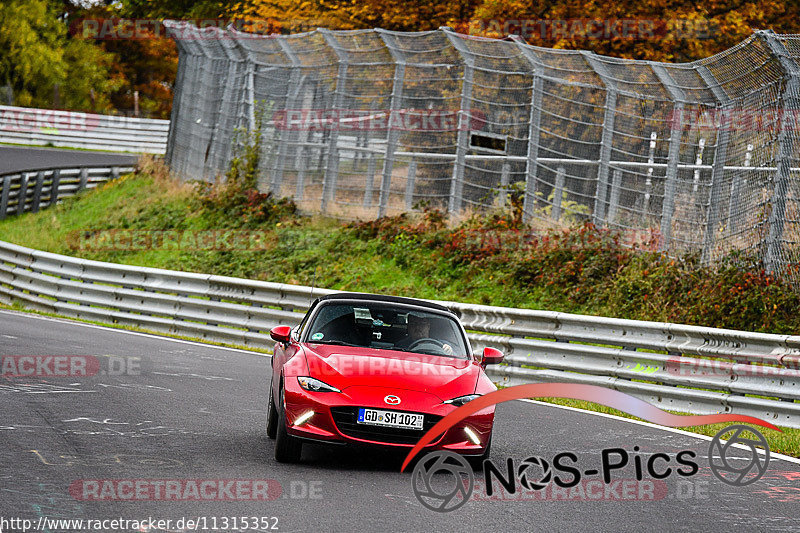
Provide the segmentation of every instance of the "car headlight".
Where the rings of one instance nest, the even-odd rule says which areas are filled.
[[[480,394],[472,394],[463,396],[451,399],[442,403],[453,405],[457,407],[463,406],[467,403],[480,397]]]
[[[315,392],[341,392],[340,390],[314,378],[308,377],[297,377],[298,381],[301,387],[305,390]]]

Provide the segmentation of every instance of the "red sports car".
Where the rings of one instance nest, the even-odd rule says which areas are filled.
[[[487,347],[481,355],[473,355],[464,329],[454,314],[446,307],[414,299],[364,294],[342,293],[319,298],[313,304],[298,327],[280,326],[273,328],[270,335],[277,343],[274,350],[267,427],[269,437],[275,439],[275,459],[281,462],[299,462],[303,442],[360,445],[410,449],[422,435],[444,416],[473,399],[497,389],[484,372],[485,365],[502,362],[503,354],[497,350]],[[465,455],[475,465],[489,456],[495,407],[490,407],[476,413],[450,429],[427,448],[449,450]]]

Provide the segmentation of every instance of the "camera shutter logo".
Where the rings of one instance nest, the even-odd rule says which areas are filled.
[[[453,452],[445,451],[436,451],[428,454],[417,463],[412,473],[412,488],[417,499],[428,509],[442,513],[456,510],[465,504],[472,494],[474,482],[474,474],[472,468],[462,456]],[[446,474],[446,483],[444,477],[438,477],[442,473]]]
[[[525,459],[518,467],[518,476],[520,484],[525,488],[529,490],[542,490],[552,481],[552,472],[549,462],[539,457],[532,456]],[[537,481],[532,481],[538,478],[533,474],[538,469],[542,470]]]
[[[768,443],[761,433],[749,426],[736,424],[726,427],[715,435],[711,442],[708,453],[710,466],[713,473],[720,481],[735,486],[746,486],[760,479],[766,471],[769,463],[770,453]],[[749,447],[750,457],[742,457],[733,452],[735,443]],[[721,440],[726,434],[731,434],[723,445]],[[764,452],[763,456],[758,453],[758,446],[763,447]],[[756,438],[749,438],[748,433]]]

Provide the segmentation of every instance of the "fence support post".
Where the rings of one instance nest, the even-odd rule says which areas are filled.
[[[705,138],[700,138],[698,142],[698,147],[695,162],[696,165],[702,165],[703,161],[703,156],[705,145]],[[699,188],[700,176],[701,172],[699,168],[696,168],[694,171],[692,192],[696,194]]]
[[[285,100],[286,113],[284,123],[284,129],[278,133],[278,156],[276,159],[270,183],[270,190],[274,195],[279,196],[283,179],[283,175],[287,164],[287,157],[289,138],[291,131],[288,126],[288,113],[294,110],[297,106],[297,101],[302,87],[301,78],[302,76],[300,66],[301,64],[295,52],[282,36],[277,36],[276,38],[283,52],[289,60],[291,64],[291,70],[287,86],[287,92]]]
[[[742,174],[738,172],[734,174],[731,188],[731,192],[728,211],[729,215],[729,235],[738,231],[741,221],[738,215],[744,211],[739,204],[742,191],[747,185],[747,178],[742,176]],[[752,153],[754,144],[748,144],[744,160],[743,167],[751,167]],[[734,213],[737,215],[735,218]]]
[[[471,104],[473,87],[474,67],[474,59],[468,49],[464,46],[459,37],[448,28],[442,28],[446,36],[464,61],[464,69],[462,83],[458,125],[456,155],[452,177],[448,212],[451,216],[456,214],[461,210],[463,201],[463,189],[466,170],[466,155],[469,145],[472,109]]]
[[[686,96],[684,92],[675,82],[665,67],[659,64],[651,64],[652,70],[669,94],[673,102],[673,115],[670,121],[670,135],[664,197],[662,207],[662,213],[660,229],[661,235],[661,250],[665,251],[669,249],[671,239],[672,223],[675,207],[675,197],[677,188],[678,172],[678,166],[680,158],[680,147],[683,130]]]
[[[616,84],[613,80],[604,63],[591,52],[583,52],[585,59],[602,80],[606,88],[606,95],[602,137],[598,167],[593,220],[594,224],[600,228],[606,221],[606,214],[610,161],[612,152],[618,90]]]
[[[731,105],[731,99],[720,85],[711,71],[704,65],[699,65],[698,73],[706,84],[710,87],[715,97],[720,103],[722,107],[720,126],[717,132],[717,138],[711,174],[711,185],[701,260],[701,264],[707,264],[710,260],[715,239],[716,227],[719,221],[719,210],[722,203],[721,192],[724,183],[725,167],[730,136],[730,129],[729,112]]]
[[[783,254],[783,235],[786,211],[786,201],[791,173],[792,160],[797,157],[795,153],[795,139],[800,131],[800,126],[797,122],[800,109],[800,65],[793,59],[784,45],[772,31],[761,31],[757,34],[764,39],[774,55],[777,56],[788,77],[784,92],[781,97],[780,131],[778,135],[778,152],[772,199],[772,206],[769,217],[769,229],[767,237],[767,248],[764,262],[765,270],[772,273],[780,273],[785,261]]]
[[[395,62],[395,67],[390,104],[390,113],[395,113],[400,109],[403,95],[406,65],[405,56],[398,46],[394,35],[384,30],[377,30],[380,36]],[[387,121],[389,126],[387,130],[387,143],[383,162],[382,175],[379,198],[378,213],[379,218],[385,216],[388,206],[396,146],[399,138],[399,132],[393,125],[392,116]]]
[[[536,202],[536,191],[539,171],[538,162],[538,154],[540,139],[540,130],[543,95],[543,67],[532,48],[518,35],[512,35],[511,39],[515,42],[525,58],[531,64],[533,77],[532,98],[529,119],[528,140],[526,158],[526,183],[523,204],[523,221],[528,222],[534,214]]]
[[[564,187],[565,171],[565,167],[561,166],[557,168],[557,169],[553,194],[553,201],[551,213],[551,218],[556,221],[560,220],[562,209],[562,200]]]
[[[375,155],[371,151],[368,155],[367,173],[365,187],[363,202],[363,207],[368,208],[372,202],[374,183],[373,184],[376,170],[376,162]]]
[[[416,161],[412,159],[409,164],[408,170],[406,187],[405,194],[405,202],[406,210],[409,211],[413,208],[413,198],[415,183],[417,165]]]
[[[510,180],[510,171],[511,169],[509,161],[504,161],[501,168],[500,185],[500,193],[496,199],[495,204],[501,207],[505,206],[507,204],[508,194],[508,187]]]
[[[327,212],[329,203],[335,201],[336,188],[338,176],[339,162],[338,140],[340,123],[336,122],[329,131],[329,148],[327,162],[323,178],[323,189],[321,205],[322,214]],[[338,67],[336,87],[334,95],[334,113],[340,113],[342,109],[348,70],[348,56],[346,51],[342,48],[330,30],[319,30],[330,48],[335,52],[339,63]]]
[[[653,165],[655,161],[655,150],[657,143],[657,132],[653,131],[650,136],[648,159],[648,167],[646,176],[644,197],[643,199],[644,203],[642,211],[644,215],[648,214],[650,207],[650,201],[652,193],[652,179],[654,171]]]
[[[618,169],[614,169],[612,174],[609,206],[607,221],[609,225],[613,224],[616,218],[620,198],[622,175],[622,171]]]

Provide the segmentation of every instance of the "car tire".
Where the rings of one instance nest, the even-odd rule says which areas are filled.
[[[483,462],[490,457],[491,451],[492,437],[490,435],[488,444],[484,453],[478,456],[466,456],[467,461],[470,465],[474,471],[482,471],[483,467]]]
[[[279,416],[276,407],[275,408],[273,389],[274,377],[270,383],[268,408],[266,429],[267,435],[270,439],[276,439]]]
[[[294,463],[299,462],[302,450],[302,441],[292,436],[288,432],[286,416],[284,405],[284,399],[283,388],[281,388],[280,395],[280,401],[277,407],[278,414],[275,447],[275,459],[281,463]]]

